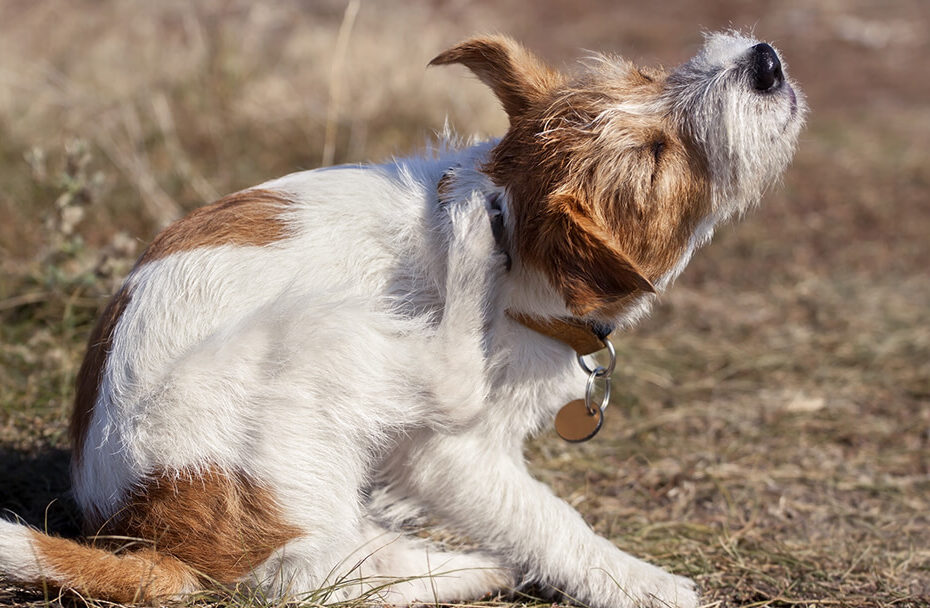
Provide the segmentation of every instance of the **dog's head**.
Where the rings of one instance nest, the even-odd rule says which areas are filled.
[[[597,56],[578,75],[568,76],[548,66],[512,40],[498,36],[474,38],[441,53],[430,64],[463,63],[494,91],[509,116],[510,128],[493,150],[483,170],[507,192],[514,251],[521,263],[543,272],[573,315],[615,318],[640,296],[663,288],[681,271],[694,248],[709,237],[715,224],[754,205],[768,186],[782,173],[792,156],[805,111],[803,98],[789,82],[778,54],[771,46],[732,32],[709,35],[700,54],[673,71],[638,67],[620,58]]]

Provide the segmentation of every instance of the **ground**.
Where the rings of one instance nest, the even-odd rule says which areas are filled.
[[[701,31],[728,27],[751,28],[782,51],[813,108],[795,160],[783,181],[743,223],[726,228],[695,260],[647,322],[616,339],[620,361],[604,431],[592,442],[575,446],[544,435],[527,450],[534,471],[581,511],[593,527],[626,550],[698,580],[706,606],[929,606],[930,590],[930,165],[930,80],[924,76],[930,44],[930,4],[920,0],[641,2],[435,2],[404,6],[378,2],[344,3],[159,2],[42,2],[0,4],[0,334],[0,507],[58,533],[77,533],[77,517],[68,498],[66,426],[73,381],[94,316],[159,225],[220,195],[287,172],[331,162],[376,160],[420,150],[446,117],[461,133],[501,134],[507,121],[490,94],[459,68],[423,68],[435,53],[476,31],[510,32],[553,62],[568,67],[588,49],[620,53],[640,63],[675,65],[699,48]],[[0,603],[31,607],[59,600],[4,586]]]

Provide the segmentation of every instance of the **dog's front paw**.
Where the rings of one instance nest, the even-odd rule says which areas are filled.
[[[699,598],[696,584],[690,579],[667,572],[659,568],[650,566],[648,572],[640,573],[634,578],[635,582],[627,589],[620,590],[635,607],[662,608],[696,608],[699,604]]]

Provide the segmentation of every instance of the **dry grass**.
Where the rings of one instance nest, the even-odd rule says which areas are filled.
[[[650,321],[617,341],[622,363],[605,431],[589,445],[568,446],[547,435],[532,444],[529,456],[539,474],[621,547],[699,580],[708,606],[930,606],[930,413],[930,167],[925,160],[930,133],[930,80],[922,77],[929,48],[930,5],[921,0],[757,3],[729,0],[701,3],[578,2],[498,3],[437,2],[413,7],[363,0],[356,19],[337,45],[346,2],[61,2],[12,0],[0,4],[0,239],[0,506],[66,535],[77,531],[75,508],[68,500],[65,426],[77,364],[93,317],[144,242],[169,218],[222,194],[289,171],[317,166],[329,153],[335,162],[377,159],[418,149],[448,116],[464,132],[501,133],[506,121],[488,93],[459,70],[424,70],[425,62],[444,46],[477,31],[509,31],[555,61],[579,55],[579,47],[619,51],[646,63],[681,61],[699,44],[699,29],[750,25],[785,51],[813,106],[810,124],[786,181],[743,225],[726,230],[695,261]],[[0,592],[0,603],[33,607],[60,601],[10,587]],[[261,604],[260,598],[234,597],[220,603],[242,606]]]

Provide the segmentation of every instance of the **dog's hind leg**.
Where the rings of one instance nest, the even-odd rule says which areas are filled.
[[[443,603],[478,598],[497,591],[511,589],[515,583],[512,572],[491,556],[483,553],[448,550],[426,540],[387,530],[369,521],[365,524],[366,544],[359,554],[365,554],[360,570],[368,598],[395,605],[405,605],[425,603]]]
[[[281,548],[260,568],[253,572],[250,584],[260,587],[268,597],[283,600],[324,604],[361,599],[396,605],[445,602],[475,598],[499,590],[512,588],[512,574],[492,558],[484,554],[446,551],[425,540],[389,531],[370,523],[364,523],[360,533],[338,543],[339,552],[321,551],[319,539],[310,534],[294,539]]]
[[[435,337],[435,346],[430,350],[439,355],[423,368],[433,371],[429,383],[443,413],[450,417],[449,426],[456,426],[471,420],[485,406],[488,388],[485,381],[486,376],[488,341],[487,329],[493,316],[499,308],[497,304],[501,289],[499,279],[505,274],[508,258],[493,236],[486,197],[477,193],[449,210],[451,233],[449,239],[443,315]]]

